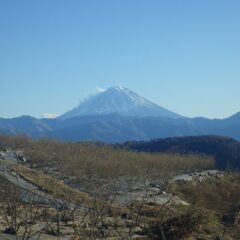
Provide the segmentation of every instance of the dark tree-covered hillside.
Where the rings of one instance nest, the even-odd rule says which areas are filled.
[[[143,142],[145,141],[137,142],[127,142],[122,145],[117,145],[125,148],[135,151],[157,153],[157,152],[192,153],[198,153],[203,154],[210,155],[214,157],[216,161],[216,168],[225,170],[240,169],[240,142],[230,138],[218,136],[194,136],[190,137],[179,137],[173,138],[159,139]]]

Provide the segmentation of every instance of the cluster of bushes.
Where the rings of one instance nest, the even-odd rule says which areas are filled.
[[[208,221],[205,225],[205,231],[209,233],[210,236],[213,232],[218,233],[222,233],[217,236],[222,236],[226,235],[226,239],[237,239],[240,235],[240,172],[228,172],[223,175],[219,175],[215,177],[207,179],[203,182],[193,183],[190,182],[186,183],[176,183],[171,186],[171,191],[179,196],[190,204],[190,206],[201,209],[209,215],[205,218]],[[239,236],[236,238],[234,237]]]

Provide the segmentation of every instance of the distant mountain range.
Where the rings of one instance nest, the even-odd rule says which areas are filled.
[[[211,134],[231,137],[240,140],[240,112],[224,120],[201,118],[187,118],[157,105],[139,96],[130,90],[122,87],[113,87],[88,99],[77,107],[70,111],[55,119],[39,119],[28,116],[24,116],[11,119],[6,119],[0,118],[0,133],[12,135],[15,134],[23,134],[31,136],[35,138],[44,137],[54,138],[62,140],[75,141],[101,141],[111,143],[122,142],[132,140],[148,140],[158,138],[174,137],[179,136],[202,135]]]

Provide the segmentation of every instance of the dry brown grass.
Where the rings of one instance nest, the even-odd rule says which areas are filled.
[[[230,207],[238,203],[240,204],[240,173],[236,172],[234,173],[225,173],[224,176],[218,176],[211,178],[204,180],[206,181],[195,183],[179,183],[174,186],[171,190],[193,205],[206,209],[216,211],[219,213],[221,213],[229,210]]]
[[[181,172],[189,170],[199,170],[212,168],[214,165],[214,161],[211,157],[188,154],[190,155],[170,154],[154,154],[133,152],[125,150],[115,149],[110,146],[101,145],[101,146],[89,143],[62,143],[51,140],[35,140],[35,141],[22,137],[5,137],[2,141],[17,149],[23,149],[26,156],[30,163],[34,166],[49,168],[55,168],[64,175],[73,176],[77,178],[84,176],[108,179],[115,179],[122,176],[131,177],[158,178],[162,176]]]
[[[54,196],[54,197],[69,201],[69,200],[74,203],[84,204],[89,203],[89,202],[91,198],[87,195],[89,194],[84,193],[70,187],[57,179],[49,175],[44,174],[42,171],[38,170],[38,171],[19,164],[11,164],[9,165],[12,170],[16,172],[22,177],[28,181],[38,186],[44,191]]]

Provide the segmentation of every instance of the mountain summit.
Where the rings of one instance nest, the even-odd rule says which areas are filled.
[[[108,89],[93,96],[86,100],[77,107],[64,114],[59,117],[61,119],[66,119],[74,117],[92,115],[105,115],[115,113],[125,116],[133,116],[142,117],[153,116],[170,118],[174,119],[178,118],[182,118],[182,116],[177,114],[162,107],[140,96],[134,92],[124,87],[119,86],[115,86]]]

